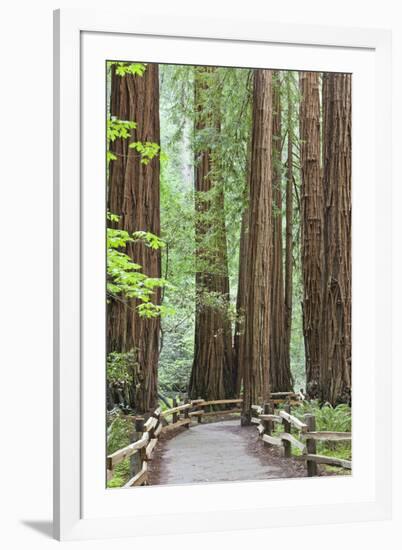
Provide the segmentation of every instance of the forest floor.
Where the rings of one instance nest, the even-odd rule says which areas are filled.
[[[150,464],[149,473],[149,481],[151,485],[166,484],[181,484],[207,482],[258,480],[283,478],[306,477],[306,469],[304,463],[294,458],[288,459],[281,458],[279,449],[265,445],[259,437],[255,426],[241,427],[238,418],[220,422],[201,424],[193,424],[190,429],[180,428],[181,432],[161,439],[155,450],[154,458]]]

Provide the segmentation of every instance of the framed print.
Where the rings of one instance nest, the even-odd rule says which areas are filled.
[[[390,517],[391,487],[390,453],[381,441],[391,440],[388,416],[391,407],[390,314],[390,227],[390,35],[387,31],[282,25],[258,21],[148,17],[128,14],[64,10],[55,12],[55,496],[55,537],[63,539],[106,537],[373,520]],[[179,503],[170,508],[160,502]]]

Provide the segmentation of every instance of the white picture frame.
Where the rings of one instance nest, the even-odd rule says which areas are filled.
[[[258,20],[159,17],[114,11],[57,10],[54,15],[54,95],[55,99],[54,168],[55,305],[54,312],[54,519],[55,537],[61,540],[173,533],[389,519],[391,512],[391,454],[385,444],[376,441],[392,441],[389,417],[391,409],[391,251],[384,243],[391,242],[391,221],[388,206],[391,194],[391,36],[389,31],[281,24]],[[90,205],[87,198],[104,177],[104,90],[97,92],[106,59],[233,65],[353,72],[353,252],[353,476],[347,477],[227,483],[180,487],[164,486],[111,491],[104,488],[104,391],[104,239],[104,200],[100,191]],[[191,504],[161,511],[156,505],[159,498]]]

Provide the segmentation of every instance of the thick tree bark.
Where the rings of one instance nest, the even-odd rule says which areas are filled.
[[[286,77],[287,113],[287,160],[286,183],[286,242],[285,265],[285,346],[286,360],[290,367],[290,351],[292,320],[293,294],[293,181],[294,177],[293,172],[293,115],[291,87],[291,72]]]
[[[272,232],[272,258],[271,281],[271,325],[270,336],[271,340],[270,347],[270,378],[271,392],[289,391],[292,389],[292,378],[290,368],[289,355],[286,348],[285,315],[285,303],[283,273],[283,247],[282,224],[282,139],[281,118],[280,79],[278,71],[274,71],[273,89],[272,140],[272,197],[273,209]]]
[[[243,413],[242,421],[245,425],[251,421],[251,404],[267,402],[270,392],[269,375],[270,353],[271,291],[270,285],[271,275],[272,187],[272,166],[271,159],[272,137],[272,71],[256,69],[254,73],[253,92],[252,139],[250,173],[249,222],[246,279],[248,288],[245,307],[244,380]]]
[[[322,287],[323,244],[323,195],[320,162],[320,99],[319,92],[320,78],[319,73],[307,72],[300,72],[300,90],[301,94],[300,113],[301,163],[302,184],[301,197],[301,256],[303,283],[303,325],[305,348],[307,393],[311,399],[319,397],[320,373],[320,343],[321,333]]]
[[[196,249],[196,309],[194,357],[189,387],[189,393],[192,398],[221,399],[234,396],[233,364],[232,357],[232,330],[230,318],[228,314],[229,296],[229,283],[227,253],[226,228],[224,214],[224,194],[223,183],[216,174],[219,160],[209,147],[197,154],[195,174],[195,200],[196,222],[195,227]],[[195,128],[196,133],[210,127],[219,132],[219,106],[204,113],[202,101],[208,91],[208,80],[213,72],[212,68],[207,69],[199,68],[196,73],[195,86],[195,101],[197,108]]]
[[[341,402],[350,403],[351,399],[351,75],[345,74],[325,73],[323,79],[323,178],[325,209],[324,214],[324,269],[323,286],[321,372],[321,399],[335,405]]]
[[[118,158],[110,162],[107,205],[108,211],[121,217],[118,223],[109,222],[110,226],[126,230],[131,233],[135,231],[148,231],[156,235],[160,235],[160,166],[158,157],[153,158],[147,165],[142,164],[136,150],[127,148],[130,141],[139,141],[160,142],[158,64],[149,64],[142,77],[129,74],[122,77],[117,75],[112,66],[111,99],[110,110],[111,116],[124,121],[134,121],[138,126],[133,132],[133,140],[119,139],[112,143],[110,149]],[[123,304],[122,300],[109,298],[107,318],[107,350],[121,352],[134,350],[136,355],[134,399],[130,405],[139,412],[144,412],[154,408],[157,402],[157,370],[159,349],[160,327],[160,318],[146,319],[140,318],[136,309],[138,303],[135,299]],[[161,264],[160,251],[151,249],[141,242],[128,243],[126,251],[133,261],[142,266],[142,270],[148,277],[161,278]],[[160,302],[160,291],[156,290],[154,300],[155,304]]]

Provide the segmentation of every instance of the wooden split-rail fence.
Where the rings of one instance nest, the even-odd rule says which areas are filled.
[[[285,403],[285,409],[275,409],[274,400],[262,406],[252,405],[252,423],[256,424],[260,436],[265,443],[269,445],[280,447],[285,458],[291,458],[293,446],[301,451],[300,458],[306,462],[307,473],[309,477],[318,475],[317,464],[323,464],[348,469],[352,469],[352,462],[341,458],[317,454],[317,441],[331,442],[352,441],[352,432],[316,431],[316,420],[314,414],[305,414],[302,420],[291,414],[291,404],[290,393],[285,392],[277,395],[283,397],[287,396]],[[273,435],[275,423],[282,425],[283,431]]]
[[[351,469],[351,461],[316,454],[316,441],[344,441],[351,440],[351,432],[320,432],[315,430],[315,416],[307,413],[302,421],[290,413],[290,406],[300,404],[301,395],[290,392],[281,393],[272,393],[270,401],[263,406],[252,405],[252,423],[257,425],[259,435],[265,444],[281,447],[285,458],[292,457],[292,447],[296,447],[302,451],[301,459],[306,462],[308,476],[317,476],[317,464],[324,464]],[[242,399],[229,399],[208,401],[201,399],[189,401],[183,404],[179,404],[174,400],[173,407],[164,411],[159,407],[146,419],[139,417],[134,417],[136,430],[138,437],[135,441],[107,456],[107,480],[113,478],[115,466],[128,458],[137,457],[134,476],[123,486],[130,487],[148,484],[148,464],[152,459],[159,437],[161,433],[174,432],[181,427],[190,428],[193,419],[200,423],[204,417],[217,416],[241,413]],[[282,424],[284,431],[276,435],[272,435],[276,423]],[[285,404],[285,410],[278,410],[274,407],[281,404]],[[224,406],[222,411],[215,408]]]
[[[182,427],[189,428],[193,419],[200,423],[203,417],[241,413],[242,399],[228,399],[207,401],[202,399],[196,399],[177,406],[175,399],[172,408],[163,411],[159,406],[147,420],[140,418],[133,418],[136,425],[136,433],[140,434],[137,440],[107,456],[107,479],[110,480],[113,476],[115,466],[127,458],[140,458],[136,462],[136,473],[123,487],[128,487],[144,485],[148,485],[148,462],[152,460],[155,448],[161,433],[173,432]],[[225,406],[224,410],[214,410],[214,407],[221,407]],[[225,408],[230,404],[232,408]]]

